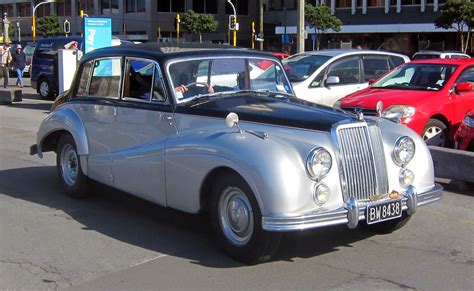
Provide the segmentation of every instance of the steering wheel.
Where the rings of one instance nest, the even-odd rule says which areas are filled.
[[[193,82],[185,85],[184,86],[188,88],[192,86],[200,87],[204,87],[208,88],[210,86],[207,83],[203,82]]]

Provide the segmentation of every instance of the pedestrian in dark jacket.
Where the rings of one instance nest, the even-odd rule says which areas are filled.
[[[17,79],[16,86],[22,88],[24,84],[23,81],[23,71],[26,65],[26,55],[22,49],[21,45],[18,45],[14,53],[12,53],[12,59],[13,65],[17,75]]]

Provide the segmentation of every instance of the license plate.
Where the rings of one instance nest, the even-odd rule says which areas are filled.
[[[366,220],[367,224],[372,224],[401,217],[402,213],[402,205],[401,200],[392,200],[384,203],[368,205],[366,211]]]

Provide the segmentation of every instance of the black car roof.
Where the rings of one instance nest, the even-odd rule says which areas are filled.
[[[145,43],[141,44],[124,44],[117,46],[98,49],[84,55],[83,61],[101,57],[123,55],[141,57],[147,57],[157,59],[164,61],[181,57],[193,56],[197,55],[204,56],[214,56],[237,55],[247,56],[251,55],[264,57],[279,60],[274,56],[268,52],[254,50],[243,48],[234,47],[226,45],[212,44],[188,43]]]

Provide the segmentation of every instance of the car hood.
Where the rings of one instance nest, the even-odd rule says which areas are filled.
[[[341,99],[341,107],[351,107],[376,108],[377,101],[382,101],[384,104],[384,108],[393,105],[409,105],[416,106],[416,104],[424,102],[430,98],[440,94],[440,91],[405,90],[384,89],[376,88],[367,88],[347,96]]]
[[[356,120],[354,116],[332,108],[312,103],[306,102],[296,98],[291,98],[291,100],[280,100],[273,98],[269,98],[250,96],[252,97],[235,97],[216,100],[203,103],[191,106],[177,106],[175,113],[181,113],[225,118],[229,112],[233,112],[238,113],[240,121],[246,121],[293,127],[325,131],[330,131],[331,127],[336,123],[345,120]]]

